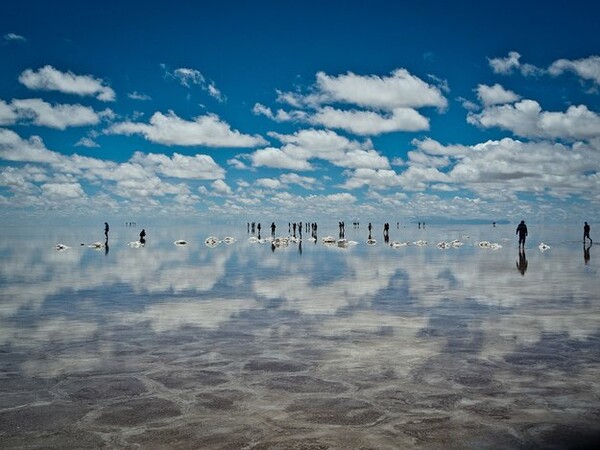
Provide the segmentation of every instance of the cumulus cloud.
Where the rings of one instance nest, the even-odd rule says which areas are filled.
[[[308,120],[312,124],[324,126],[328,128],[341,129],[357,135],[378,135],[384,133],[396,131],[420,131],[429,129],[429,120],[412,108],[397,108],[391,111],[391,113],[383,115],[373,111],[353,110],[342,110],[330,107],[326,107],[316,111]]]
[[[371,141],[360,142],[346,138],[330,130],[323,130],[307,129],[288,135],[270,133],[271,137],[278,139],[283,145],[279,148],[271,147],[259,150],[252,154],[250,158],[254,167],[262,166],[294,170],[312,170],[311,160],[318,159],[325,160],[337,166],[346,168],[357,167],[389,168],[389,160],[373,149]]]
[[[98,100],[105,101],[114,101],[116,97],[115,92],[102,80],[89,75],[77,75],[71,72],[61,72],[48,64],[37,71],[31,69],[27,69],[20,74],[19,81],[28,88],[34,90],[57,91],[68,94],[75,94],[81,96],[95,96]]]
[[[488,107],[478,114],[469,113],[467,120],[471,124],[486,128],[496,127],[508,130],[519,136],[537,138],[557,138],[574,140],[581,139],[585,140],[600,137],[600,117],[594,112],[589,110],[585,105],[571,106],[564,112],[554,112],[542,111],[541,106],[534,100],[523,100],[515,104],[497,105]]]
[[[358,135],[374,135],[398,131],[419,131],[429,129],[429,120],[416,110],[420,107],[436,107],[440,110],[445,109],[448,103],[440,88],[430,84],[402,69],[397,69],[389,76],[367,75],[358,75],[351,72],[337,76],[332,76],[322,72],[317,73],[316,82],[308,94],[297,92],[278,92],[277,100],[298,109],[290,111],[279,109],[274,113],[270,108],[259,103],[255,104],[253,112],[279,122],[296,121],[343,130]],[[337,107],[341,104],[350,105],[348,109]]]
[[[199,154],[192,156],[187,156],[176,153],[171,157],[163,154],[155,154],[151,153],[147,154],[140,152],[135,152],[130,161],[143,167],[150,168],[154,171],[165,176],[170,177],[186,179],[211,180],[222,179],[225,175],[225,171],[208,155]]]
[[[278,189],[282,187],[282,183],[278,179],[266,178],[260,178],[255,181],[255,185],[261,187],[263,187],[269,189]]]
[[[543,70],[531,64],[524,64],[520,62],[521,55],[515,51],[510,51],[507,57],[501,58],[488,58],[488,62],[494,73],[507,75],[516,70],[525,76],[539,75],[543,73]]]
[[[58,104],[52,105],[40,99],[24,99],[22,100],[13,100],[11,105],[19,120],[28,120],[35,125],[48,127],[63,130],[69,127],[95,125],[100,121],[100,117],[92,108],[79,105]]]
[[[28,139],[23,139],[14,131],[0,128],[0,158],[7,161],[26,162],[31,162],[53,164],[60,163],[63,159],[62,155],[56,152],[47,149],[44,144],[41,138],[34,136]]]
[[[177,116],[173,111],[169,111],[166,115],[159,112],[153,114],[148,124],[137,122],[124,122],[113,124],[106,132],[110,134],[120,134],[127,135],[140,134],[150,141],[166,145],[222,147],[254,147],[267,143],[263,138],[257,135],[249,135],[243,134],[236,130],[232,130],[230,126],[214,114],[199,116],[190,121],[185,120]]]
[[[480,84],[476,90],[477,96],[481,102],[485,107],[498,104],[513,103],[520,99],[520,96],[511,91],[504,88],[499,84],[495,84],[491,86]]]
[[[548,70],[551,75],[557,76],[562,74],[565,72],[572,72],[581,78],[586,80],[590,80],[597,84],[600,84],[600,56],[592,56],[576,60],[560,59],[551,64]]]
[[[215,180],[212,184],[213,192],[214,193],[218,195],[227,196],[233,195],[233,192],[231,188],[224,180],[220,179],[219,180]]]
[[[85,199],[84,183],[91,183],[102,188],[98,195],[103,195],[115,205],[115,201],[106,195],[110,193],[128,199],[143,198],[147,207],[161,205],[155,198],[168,196],[175,206],[185,207],[195,203],[200,199],[191,193],[188,184],[183,182],[173,183],[165,180],[173,178],[187,180],[223,180],[225,172],[210,156],[198,154],[193,156],[180,155],[176,153],[172,155],[135,153],[128,162],[121,163],[77,155],[64,155],[47,149],[41,139],[37,135],[25,140],[13,131],[0,128],[0,160],[28,163],[26,169],[4,171],[0,179],[0,184],[8,187],[19,201],[15,203],[22,207],[34,205],[53,207],[53,202],[78,198]],[[224,183],[216,183],[212,186],[222,195],[230,191]],[[40,165],[46,165],[55,174],[51,179]],[[71,201],[69,205],[76,205]]]
[[[0,126],[11,125],[17,122],[19,115],[15,110],[13,106],[8,104],[2,100],[0,100]]]
[[[405,69],[400,68],[392,72],[390,76],[383,76],[372,75],[362,76],[350,72],[337,76],[331,76],[321,72],[317,73],[316,87],[317,93],[305,98],[309,102],[315,101],[319,103],[345,103],[370,108],[391,111],[397,108],[418,108],[426,106],[433,106],[444,109],[447,105],[447,101],[438,88],[427,83],[410,73]]]
[[[73,182],[69,183],[46,183],[41,186],[42,191],[43,195],[49,197],[53,199],[82,199],[86,197],[86,195],[81,186],[78,182]]]

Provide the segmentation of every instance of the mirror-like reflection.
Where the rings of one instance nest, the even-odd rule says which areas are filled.
[[[168,228],[145,226],[138,239],[139,229],[110,226],[110,248],[89,248],[87,243],[98,240],[87,230],[59,230],[48,236],[32,229],[9,230],[0,242],[0,369],[0,442],[3,446],[76,447],[117,446],[223,448],[350,448],[537,447],[551,444],[558,448],[593,441],[598,435],[600,380],[600,282],[588,245],[581,262],[581,241],[564,242],[564,229],[544,230],[543,242],[552,243],[550,250],[539,251],[531,235],[526,248],[518,251],[512,227],[425,228],[387,231],[385,242],[367,246],[367,231],[356,227],[344,229],[344,243],[304,239],[259,240],[244,223],[238,227]],[[323,237],[337,235],[335,223],[329,229],[320,225]],[[399,243],[428,242],[421,245],[384,245],[387,239]],[[497,247],[477,245],[482,241],[498,243]],[[270,228],[272,236],[286,227]],[[216,237],[210,246],[204,242],[208,236]],[[129,245],[146,237],[145,245]],[[447,246],[436,246],[436,242],[454,242]]]

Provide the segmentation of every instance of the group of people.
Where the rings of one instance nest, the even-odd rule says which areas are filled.
[[[318,227],[317,223],[288,222],[288,234],[292,235],[294,238],[298,237],[302,240],[303,232],[303,228],[307,233],[310,229],[311,233],[311,237],[317,239],[317,231]],[[247,222],[247,232],[253,234],[257,234],[258,238],[261,239],[261,229],[262,231],[261,223],[251,222]],[[271,229],[271,236],[275,238],[276,228],[277,228],[275,222],[272,222],[270,227]]]

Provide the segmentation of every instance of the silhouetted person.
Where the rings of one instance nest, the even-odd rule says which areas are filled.
[[[109,225],[106,221],[105,224],[105,226],[104,231],[106,240],[108,240]]]
[[[145,245],[145,238],[146,234],[145,229],[142,229],[139,236],[140,236],[140,240],[139,240],[141,244]]]
[[[528,263],[525,253],[525,252],[524,248],[520,248],[519,251],[519,258],[516,264],[516,266],[520,273],[524,276],[527,269]]]
[[[261,227],[261,224],[259,223],[258,222],[256,229],[257,227],[257,232],[260,237]],[[259,240],[260,238],[259,236]]]
[[[275,236],[276,226],[274,222],[272,222],[271,227],[271,235],[274,237]]]
[[[584,229],[583,240],[584,244],[586,242],[586,238],[589,239],[590,243],[592,243],[593,242],[591,238],[590,237],[590,226],[586,221],[584,224]]]
[[[519,237],[519,247],[525,248],[524,247],[525,243],[528,232],[527,227],[523,219],[517,227],[516,232],[517,233]]]
[[[368,227],[369,235],[371,235],[372,227],[371,221],[370,223],[369,221]]]
[[[298,223],[299,239],[302,239],[302,223]]]
[[[493,225],[493,227],[496,227],[496,223],[494,220]]]

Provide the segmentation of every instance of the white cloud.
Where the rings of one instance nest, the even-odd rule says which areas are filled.
[[[69,94],[74,94],[82,96],[95,96],[98,100],[105,101],[114,101],[116,96],[115,92],[110,87],[106,86],[105,82],[90,75],[76,75],[71,72],[62,72],[49,65],[47,65],[36,71],[29,69],[24,70],[19,77],[20,82],[30,89],[35,90],[57,91]]]
[[[314,170],[305,155],[299,154],[300,155],[294,154],[293,148],[285,147],[280,149],[269,147],[258,150],[251,155],[252,166],[255,167],[262,167],[261,166],[274,168],[294,170]]]
[[[278,178],[282,183],[288,185],[295,184],[301,186],[306,189],[312,189],[317,183],[317,179],[312,177],[301,176],[295,173],[287,173],[282,175]]]
[[[512,73],[514,70],[518,70],[523,76],[533,76],[542,74],[545,71],[531,64],[524,64],[520,62],[521,55],[515,51],[510,51],[507,57],[503,58],[488,58],[488,62],[494,73],[507,75]]]
[[[218,89],[213,81],[207,80],[201,72],[195,69],[187,68],[178,68],[171,72],[170,73],[166,65],[162,64],[162,67],[165,72],[165,76],[176,80],[180,84],[185,87],[190,88],[193,86],[198,86],[212,97],[221,102],[225,101],[226,99],[222,92]]]
[[[222,179],[225,175],[225,171],[209,155],[197,154],[193,156],[187,156],[176,153],[171,157],[163,154],[145,154],[141,152],[135,152],[130,161],[130,162],[152,170],[158,173],[168,177],[187,179],[210,180]]]
[[[23,139],[16,133],[10,130],[0,128],[0,158],[8,161],[25,162],[31,162],[53,164],[58,164],[63,160],[63,156],[46,148],[41,138],[34,136],[28,139]]]
[[[186,87],[190,87],[192,85],[203,85],[206,81],[203,75],[198,70],[186,68],[178,68],[174,70],[172,75],[179,83]]]
[[[150,141],[166,145],[222,147],[253,147],[267,143],[260,135],[245,135],[236,130],[232,130],[230,126],[214,114],[210,114],[196,117],[193,121],[187,121],[177,116],[172,110],[167,115],[157,112],[152,115],[149,124],[134,122],[125,122],[114,124],[106,131],[110,134],[122,134],[127,135],[140,134]]]
[[[42,191],[43,195],[55,200],[64,199],[84,199],[86,195],[81,186],[78,182],[73,182],[71,183],[46,183],[41,186]]]
[[[400,131],[420,131],[429,129],[429,120],[415,109],[423,107],[436,107],[440,110],[445,109],[448,103],[440,88],[427,83],[404,69],[396,69],[390,76],[358,75],[351,72],[337,76],[331,76],[322,72],[317,72],[315,85],[311,87],[310,93],[305,95],[299,92],[278,92],[277,101],[286,103],[297,109],[288,112],[281,109],[274,113],[270,108],[259,103],[254,105],[253,112],[258,115],[263,115],[278,122],[295,121],[339,129],[358,135],[378,135],[384,133]],[[338,104],[354,105],[356,108],[342,109]],[[447,90],[447,83],[442,87]]]
[[[91,139],[87,137],[83,137],[76,143],[75,144],[76,147],[79,146],[90,148],[97,148],[101,146]]]
[[[26,42],[27,40],[24,36],[14,33],[8,33],[3,35],[4,40],[9,41]]]
[[[100,117],[92,108],[79,105],[72,105],[62,104],[52,105],[40,99],[26,99],[22,100],[13,100],[11,104],[19,119],[25,119],[30,120],[33,124],[63,130],[68,127],[94,125],[100,121]]]
[[[576,74],[583,79],[588,80],[592,80],[595,84],[600,84],[600,56],[589,56],[591,57],[574,60],[560,59],[552,63],[548,70],[551,75],[557,76],[568,71]]]
[[[503,74],[507,74],[511,73],[514,69],[519,68],[520,64],[519,60],[521,56],[518,52],[514,51],[510,51],[507,57],[503,58],[488,58],[489,63],[494,73]]]
[[[227,196],[233,195],[233,192],[231,188],[224,180],[220,179],[219,180],[215,180],[212,184],[213,192],[218,195]]]
[[[151,100],[151,97],[149,95],[141,93],[136,92],[138,91],[134,91],[132,92],[127,94],[128,98],[135,99],[133,100],[147,101]]]
[[[600,136],[600,116],[583,105],[569,107],[566,112],[554,112],[542,111],[541,106],[534,100],[523,100],[515,104],[486,107],[480,114],[468,113],[467,122],[485,128],[497,127],[508,130],[519,136],[542,138],[585,139],[596,138]]]
[[[447,101],[438,88],[427,83],[410,73],[405,69],[395,69],[390,76],[384,77],[373,75],[362,76],[349,72],[343,75],[331,76],[321,72],[317,73],[317,79],[316,84],[317,94],[307,98],[311,101],[315,100],[319,103],[343,102],[369,108],[391,111],[397,108],[418,108],[426,106],[433,106],[444,109],[447,105]]]
[[[485,107],[498,104],[513,103],[520,99],[520,96],[511,91],[504,88],[499,84],[495,84],[491,86],[480,84],[476,90],[478,98]]]
[[[383,115],[373,111],[346,110],[342,110],[330,107],[326,107],[316,111],[316,113],[307,119],[312,124],[322,125],[329,128],[341,129],[357,135],[377,135],[384,133],[398,131],[420,131],[429,129],[429,120],[420,114],[415,109],[409,108],[396,108],[389,114]]]
[[[276,113],[273,113],[271,109],[268,107],[259,103],[256,103],[252,110],[255,115],[263,115],[277,122],[283,122],[295,120],[299,120],[306,119],[307,115],[302,113],[298,111],[287,112],[279,108]]]
[[[255,185],[260,187],[264,187],[270,189],[279,189],[282,187],[282,183],[278,179],[266,178],[261,178],[257,180],[256,179]]]
[[[9,125],[16,123],[19,117],[13,106],[8,104],[0,99],[0,126]]]
[[[280,148],[271,147],[259,150],[252,154],[250,158],[254,167],[263,166],[294,170],[312,170],[310,160],[319,159],[327,161],[339,167],[351,168],[356,167],[389,168],[389,162],[387,158],[381,155],[372,148],[372,143],[368,141],[361,143],[339,135],[331,130],[322,130],[308,129],[299,131],[290,135],[284,135],[270,132],[270,136],[280,140],[284,145]]]

